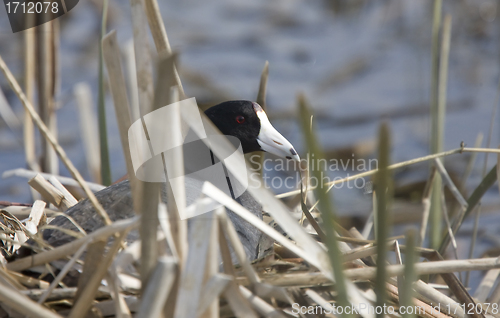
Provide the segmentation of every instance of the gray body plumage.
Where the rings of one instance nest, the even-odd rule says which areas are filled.
[[[132,200],[129,182],[130,181],[126,180],[108,187],[96,193],[96,197],[108,214],[112,221],[130,218],[134,216]],[[246,252],[247,256],[250,260],[256,259],[269,246],[258,246],[261,242],[261,232],[229,210],[227,213],[235,228]],[[69,216],[81,227],[88,233],[96,230],[105,225],[100,215],[96,213],[92,203],[86,199],[67,210],[65,214]],[[53,246],[59,246],[74,240],[73,237],[61,231],[52,229],[48,229],[43,232],[43,239]],[[235,200],[245,207],[253,214],[262,219],[262,207],[247,191]],[[75,231],[79,231],[67,217],[60,215],[49,224]],[[125,240],[129,243],[138,239],[138,231],[131,231]],[[186,178],[186,187],[193,187],[188,178]],[[196,197],[187,197],[188,206]],[[162,200],[166,201],[165,191],[163,189]],[[237,259],[232,255],[233,261]],[[193,193],[191,190],[187,193]]]

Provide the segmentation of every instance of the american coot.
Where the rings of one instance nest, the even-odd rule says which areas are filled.
[[[289,141],[285,138],[271,125],[266,114],[258,103],[247,101],[228,101],[209,108],[205,113],[213,122],[223,134],[236,137],[240,140],[244,154],[256,151],[267,151],[280,157],[300,161],[299,156]],[[128,180],[110,186],[96,193],[97,198],[107,212],[112,221],[134,217],[132,199]],[[255,259],[263,249],[260,245],[262,233],[229,210],[228,215],[233,223],[249,259]],[[104,225],[101,218],[95,211],[91,203],[87,200],[83,200],[66,211],[87,233],[91,232]],[[237,201],[255,215],[262,219],[262,206],[246,191],[236,199]],[[59,246],[72,240],[72,237],[58,230],[45,230],[42,237],[53,246]],[[58,216],[50,224],[73,230],[78,230],[65,216]],[[132,233],[126,238],[129,242],[137,238],[137,233]],[[188,178],[186,178],[186,187],[190,186]],[[162,198],[166,199],[164,188]]]

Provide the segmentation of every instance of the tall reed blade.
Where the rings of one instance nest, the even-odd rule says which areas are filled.
[[[415,253],[416,241],[416,229],[411,229],[406,232],[406,240],[405,263],[403,289],[399,291],[400,297],[400,306],[405,308],[409,308],[413,306],[413,284],[417,278],[415,271],[415,266],[414,266],[417,261],[417,254]],[[403,317],[404,318],[411,318],[415,317],[414,311],[411,313],[407,310]]]
[[[92,94],[90,86],[86,83],[78,83],[74,88],[74,93],[77,103],[80,121],[80,130],[82,134],[82,140],[84,145],[86,162],[88,170],[94,181],[101,184],[101,159],[100,155],[98,131],[96,124],[98,122],[93,103],[92,102]]]
[[[108,144],[105,104],[104,75],[104,67],[102,41],[106,34],[106,30],[108,6],[108,0],[104,0],[103,5],[101,31],[99,41],[99,52],[98,97],[98,114],[99,128],[100,150],[101,172],[101,183],[107,186],[112,183]]]
[[[112,30],[109,34],[104,37],[102,42],[104,63],[105,62],[108,74],[109,85],[113,100],[116,115],[122,149],[123,151],[133,199],[134,209],[136,213],[140,213],[141,201],[141,190],[142,184],[138,182],[134,175],[134,171],[130,154],[130,148],[128,136],[128,130],[132,123],[129,110],[129,101],[126,92],[127,92],[123,73],[121,67],[120,52],[117,40],[116,31]]]
[[[377,201],[376,235],[377,245],[377,276],[375,282],[375,292],[377,296],[376,304],[377,308],[383,308],[385,304],[387,290],[386,285],[387,281],[386,262],[388,247],[386,241],[391,231],[392,217],[389,210],[389,206],[392,195],[391,174],[388,168],[389,164],[390,150],[390,133],[387,123],[383,123],[380,128],[379,133],[379,153],[378,164],[379,170],[375,177],[375,185]],[[383,313],[377,315],[377,317],[383,317]]]
[[[321,212],[321,216],[323,221],[327,239],[325,243],[328,247],[328,252],[336,284],[336,290],[338,294],[338,305],[347,308],[350,304],[347,295],[347,291],[346,284],[343,272],[343,258],[340,250],[335,231],[335,224],[337,220],[336,212],[328,194],[326,185],[317,187],[316,191],[319,202],[319,207]],[[304,96],[300,94],[299,99],[299,108],[301,121],[306,143],[308,147],[308,151],[311,155],[311,158],[315,158],[319,160],[324,157],[316,136],[314,131],[310,126],[310,122],[311,114],[307,103]],[[311,174],[319,183],[323,178],[325,172],[318,167],[315,170],[311,165]],[[345,313],[343,316],[347,316]]]
[[[157,239],[155,230],[159,225],[157,209],[160,188],[158,183],[146,182],[143,185],[142,213],[145,214],[140,229],[142,243],[141,250],[142,255],[141,274],[143,278],[145,284],[156,264],[158,249],[156,243]],[[157,67],[158,71],[158,77],[156,81],[154,101],[152,111],[156,110],[170,103],[170,89],[165,89],[172,87],[175,83],[174,64],[175,56],[171,56],[160,60]],[[179,131],[171,129],[167,135],[167,138],[176,139],[171,144],[181,139]],[[166,122],[169,128],[174,127],[170,121],[180,121],[180,114],[177,112],[175,117],[173,116],[174,112],[170,114],[175,118],[167,118]],[[150,124],[148,125],[150,136],[158,135],[162,133],[154,130],[160,128]],[[174,157],[172,159],[182,160],[182,158]],[[170,162],[167,164],[174,164]]]
[[[261,75],[258,94],[256,100],[256,101],[266,112],[266,99],[267,85],[269,70],[269,64],[267,60]],[[263,152],[254,152],[249,155],[252,156],[252,160],[250,162],[252,166],[252,170],[261,175],[265,156]]]
[[[434,0],[432,34],[432,54],[431,77],[431,133],[430,137],[431,147],[431,153],[437,153],[442,151],[443,141],[443,134],[444,118],[440,117],[439,100],[439,82],[440,78],[439,57],[439,31],[441,26],[442,6],[442,0]],[[430,244],[431,248],[436,248],[441,236],[442,221],[441,207],[441,176],[437,175],[434,181],[431,199],[430,222]]]

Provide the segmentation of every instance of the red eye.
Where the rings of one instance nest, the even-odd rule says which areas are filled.
[[[245,117],[240,115],[236,116],[236,119],[237,123],[242,124],[245,122]]]

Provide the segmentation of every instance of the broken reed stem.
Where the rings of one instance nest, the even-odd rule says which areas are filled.
[[[53,186],[63,194],[65,199],[67,202],[69,207],[70,207],[77,204],[78,200],[66,189],[58,179],[53,176],[51,176],[48,180]]]
[[[43,122],[40,117],[24,94],[17,81],[5,63],[2,57],[0,55],[0,67],[11,87],[19,98],[25,109],[30,115],[44,137],[52,146],[70,173],[78,182],[93,205],[97,212],[103,219],[105,224],[108,225],[112,223],[108,215],[86,183],[81,175],[68,157],[65,151],[58,143],[55,137]]]
[[[265,112],[266,110],[266,100],[267,86],[269,70],[269,63],[267,60],[262,71],[260,80],[258,93],[256,98],[256,102],[262,107]],[[254,152],[249,155],[255,158],[255,160],[250,160],[250,162],[252,169],[256,173],[261,177],[262,173],[262,169],[265,156],[264,152]],[[260,163],[260,165],[256,163]]]
[[[45,200],[47,200],[55,206],[62,211],[65,211],[75,204],[75,199],[71,195],[67,198],[63,192],[62,192],[40,175],[39,174],[27,182],[29,185],[40,193]]]
[[[431,160],[438,158],[460,153],[466,152],[477,153],[500,153],[500,149],[486,148],[469,148],[465,147],[463,148],[458,148],[451,150],[439,153],[429,155],[405,161],[388,166],[388,170],[392,170],[415,164]],[[374,169],[341,179],[326,183],[325,185],[329,186],[328,191],[332,189],[334,185],[341,184],[356,179],[373,175],[377,173],[378,169]],[[300,189],[279,194],[279,195],[274,196],[279,199],[288,197],[300,194]],[[313,190],[317,187],[308,187],[307,191]]]
[[[215,218],[215,212],[212,211],[201,216],[193,218],[189,233],[189,246],[187,258],[180,274],[179,288],[177,292],[177,298],[175,306],[175,317],[180,318],[186,318],[195,317],[197,309],[193,304],[198,304],[201,297],[202,285],[205,272],[205,266],[207,262],[207,258],[212,228],[214,225],[213,218]],[[205,208],[203,201],[199,205],[200,210]]]

